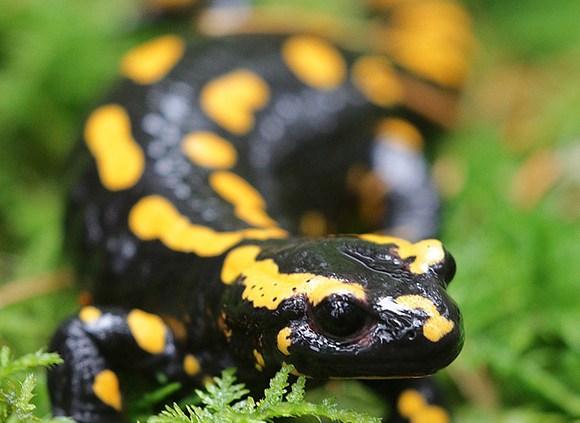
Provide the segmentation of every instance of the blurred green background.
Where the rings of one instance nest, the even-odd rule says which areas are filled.
[[[580,419],[580,196],[580,0],[464,0],[473,17],[478,41],[472,74],[465,94],[459,126],[432,147],[434,178],[445,200],[441,238],[458,261],[458,274],[449,289],[464,312],[467,341],[460,358],[440,375],[448,390],[456,422],[566,422]],[[122,53],[157,31],[139,23],[139,4],[107,0],[0,0],[0,282],[0,344],[8,344],[18,356],[44,346],[58,322],[77,308],[76,295],[66,261],[61,257],[63,200],[69,155],[87,111],[95,104],[116,77],[117,62]],[[292,3],[349,17],[361,15],[361,4],[353,0],[303,0]],[[37,399],[41,413],[47,412],[44,386],[39,386]]]

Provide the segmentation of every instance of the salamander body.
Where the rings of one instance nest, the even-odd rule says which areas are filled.
[[[77,257],[79,274],[93,300],[59,328],[51,345],[66,361],[49,373],[49,384],[55,415],[70,415],[79,422],[117,422],[123,419],[123,399],[119,386],[118,371],[161,372],[186,384],[199,384],[207,377],[235,364],[242,379],[251,383],[269,378],[283,363],[294,364],[296,373],[319,379],[336,378],[387,379],[426,376],[452,362],[464,343],[459,309],[445,291],[456,270],[454,260],[438,241],[427,238],[435,234],[439,204],[419,147],[428,119],[402,106],[404,93],[396,67],[382,55],[352,53],[313,35],[251,35],[206,38],[190,44],[173,34],[151,41],[127,54],[120,67],[125,79],[86,119],[81,150],[74,156],[78,177],[71,193],[67,224],[68,242]],[[399,410],[392,419],[412,419],[397,407],[416,392],[425,404],[437,403],[429,378],[375,382],[376,386]],[[384,233],[405,233],[418,241],[414,243]],[[363,229],[364,235],[327,235],[331,232],[350,233]]]

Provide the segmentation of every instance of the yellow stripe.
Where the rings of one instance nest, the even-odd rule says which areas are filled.
[[[272,259],[256,260],[259,250],[254,246],[242,246],[231,251],[226,258],[222,271],[222,277],[225,283],[232,283],[241,275],[244,279],[245,288],[241,298],[252,302],[255,307],[265,307],[274,311],[282,301],[296,295],[306,294],[311,304],[315,306],[331,294],[350,294],[364,302],[366,295],[364,289],[361,285],[344,282],[333,278],[307,273],[294,273],[290,274],[280,273],[277,265]]]
[[[410,272],[418,274],[422,274],[428,271],[431,266],[442,261],[445,256],[445,252],[440,241],[433,239],[424,240],[417,243],[413,243],[399,238],[377,234],[365,234],[360,236],[361,239],[379,244],[394,244],[398,255],[403,259],[414,256],[417,258],[410,264]]]
[[[234,205],[235,209],[235,215],[246,222],[254,226],[263,227],[276,227],[276,222],[268,216],[265,210],[266,204],[260,193],[241,177],[233,173],[225,171],[220,171],[212,174],[208,180],[213,189],[223,198]]]
[[[433,342],[437,342],[447,334],[454,328],[454,322],[447,319],[441,315],[432,301],[419,295],[407,295],[396,298],[395,302],[411,309],[422,309],[430,316],[423,326],[423,336]]]
[[[278,228],[256,229],[246,229],[235,232],[216,232],[211,228],[192,224],[187,217],[180,214],[173,204],[161,196],[154,195],[143,198],[134,206],[129,215],[129,227],[136,236],[143,240],[151,240],[158,239],[169,248],[176,251],[191,252],[203,257],[220,255],[244,239],[261,239],[286,237],[288,233]]]

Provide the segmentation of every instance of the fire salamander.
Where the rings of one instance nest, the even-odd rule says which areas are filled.
[[[463,342],[461,312],[445,291],[456,270],[453,258],[433,236],[437,229],[438,202],[420,146],[434,124],[432,109],[442,105],[430,97],[407,108],[417,83],[455,96],[464,76],[463,36],[469,36],[467,17],[457,5],[448,1],[376,2],[392,23],[382,53],[363,54],[343,49],[320,37],[306,34],[242,34],[206,38],[190,43],[175,35],[167,35],[135,48],[124,57],[120,67],[124,80],[87,118],[80,150],[73,158],[79,175],[72,190],[67,222],[68,244],[78,257],[78,271],[92,299],[58,329],[50,345],[65,361],[49,372],[49,389],[55,415],[68,415],[80,423],[123,422],[124,404],[118,374],[129,371],[151,376],[161,373],[186,385],[197,385],[229,366],[237,366],[240,378],[253,386],[264,382],[284,363],[293,364],[296,372],[314,379],[359,378],[378,391],[391,406],[390,421],[443,423],[450,421],[430,378],[422,378],[449,364],[460,352]],[[411,241],[392,236],[404,233]],[[363,235],[327,235],[339,232]]]

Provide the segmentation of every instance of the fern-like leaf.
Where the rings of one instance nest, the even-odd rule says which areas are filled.
[[[243,384],[237,384],[235,378],[235,369],[230,369],[222,372],[222,376],[213,379],[214,384],[206,384],[206,392],[200,390],[196,391],[205,407],[191,406],[186,406],[184,410],[176,404],[169,406],[157,416],[150,417],[146,423],[269,423],[280,417],[295,417],[304,416],[327,417],[333,420],[349,423],[378,423],[382,420],[353,411],[341,410],[330,400],[326,400],[319,404],[315,404],[304,401],[305,386],[305,377],[299,377],[297,381],[290,386],[288,378],[293,366],[284,366],[271,380],[269,386],[264,393],[264,398],[258,401],[247,395],[248,391]]]
[[[30,402],[34,395],[33,391],[36,385],[36,380],[31,372],[32,368],[40,366],[47,367],[60,363],[62,361],[58,355],[47,353],[41,350],[32,354],[28,354],[16,359],[12,358],[11,353],[8,347],[4,346],[0,351],[0,423],[25,423],[35,421],[41,421],[45,423],[68,422],[72,421],[63,418],[48,420],[42,420],[32,415],[36,407]],[[27,372],[23,380],[18,380],[16,373]]]

